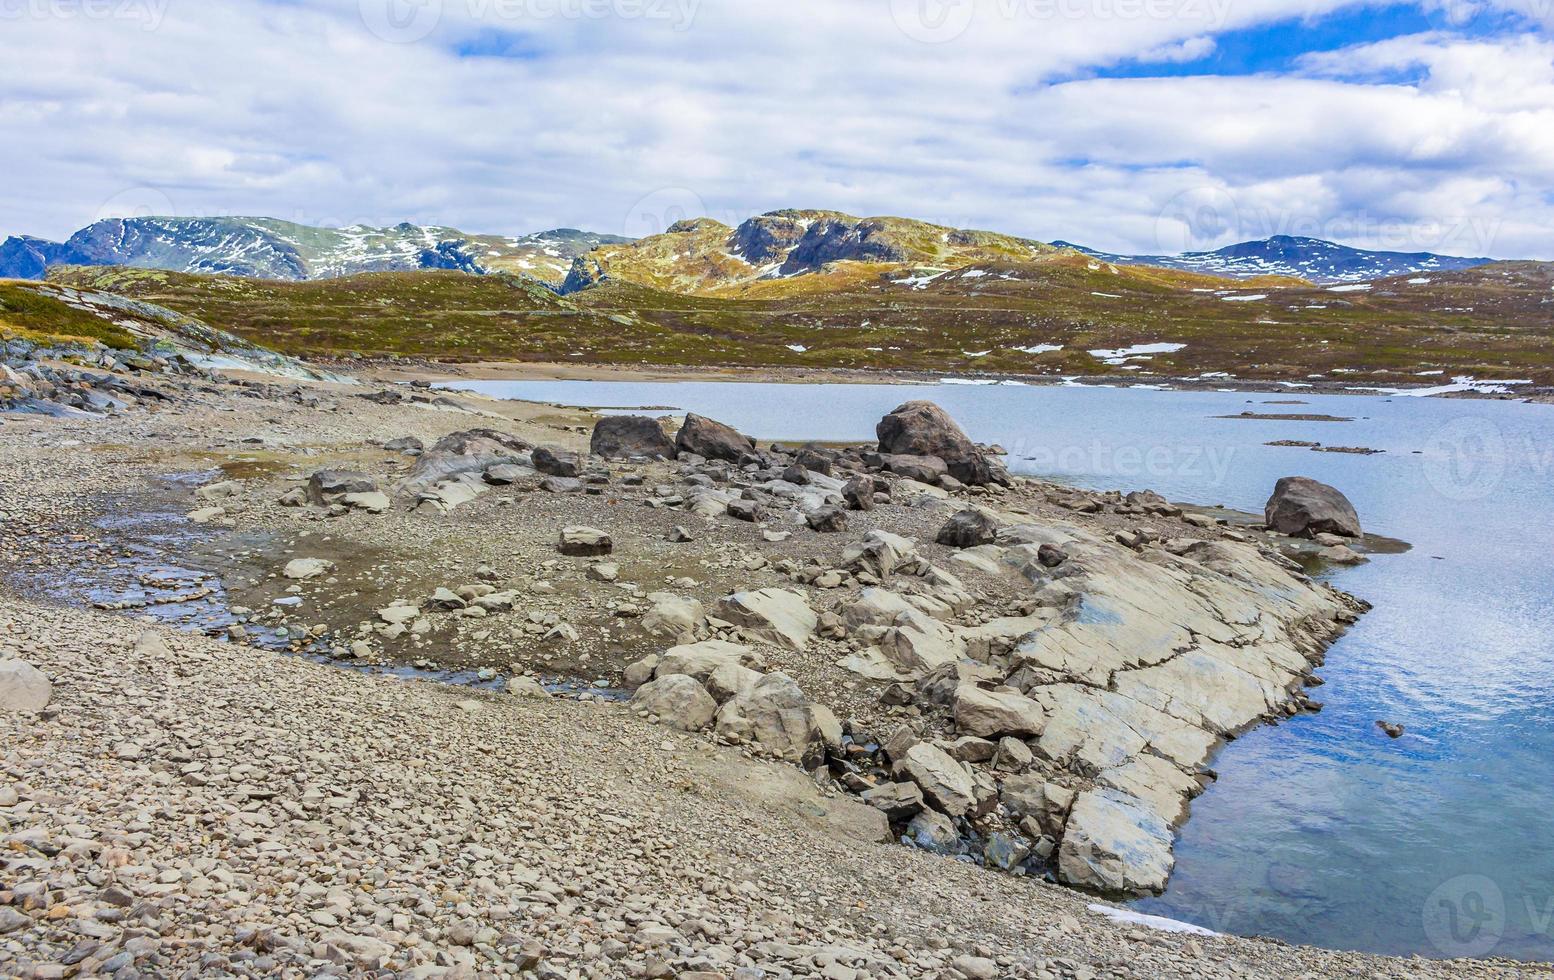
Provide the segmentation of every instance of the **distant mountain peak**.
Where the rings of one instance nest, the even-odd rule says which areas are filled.
[[[1126,255],[1101,252],[1068,242],[1052,242],[1056,247],[1072,249],[1102,261],[1120,265],[1148,265],[1237,279],[1265,276],[1282,276],[1303,279],[1319,284],[1361,282],[1425,271],[1452,271],[1490,264],[1493,259],[1448,256],[1425,252],[1408,253],[1365,250],[1317,238],[1276,234],[1268,238],[1237,243],[1213,251],[1187,252],[1174,255]]]
[[[602,246],[630,241],[620,236],[594,234],[573,229],[558,229],[516,238],[467,234],[456,229],[405,222],[381,228],[358,224],[339,228],[319,228],[266,217],[146,217],[104,219],[82,229],[62,243],[18,235],[0,244],[0,277],[42,279],[50,268],[62,265],[117,266],[286,280],[313,280],[367,272],[421,269],[454,269],[475,274],[506,272],[522,274],[559,287],[574,258]]]

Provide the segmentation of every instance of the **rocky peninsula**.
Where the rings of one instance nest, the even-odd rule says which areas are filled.
[[[151,367],[131,372],[11,371],[5,396],[13,405],[66,404],[70,411],[0,415],[0,772],[0,973],[19,976],[304,975],[622,977],[1096,977],[1517,975],[1522,964],[1385,959],[1156,926],[1095,911],[1108,901],[1165,887],[1175,830],[1210,780],[1212,753],[1246,728],[1319,707],[1305,693],[1327,647],[1366,607],[1310,575],[1317,562],[1361,560],[1358,519],[1331,487],[1291,481],[1257,518],[1180,506],[1149,492],[1095,493],[1013,475],[933,404],[911,401],[883,418],[869,446],[763,445],[710,418],[619,418],[372,382],[302,381]]]

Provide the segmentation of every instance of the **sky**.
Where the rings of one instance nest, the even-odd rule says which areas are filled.
[[[133,215],[263,215],[317,225],[424,223],[512,235],[561,226],[641,237],[684,217],[710,216],[729,223],[785,206],[897,215],[1139,254],[1176,253],[1280,234],[1309,235],[1371,248],[1554,260],[1554,0],[348,0],[0,0],[0,233],[60,238],[97,219]]]

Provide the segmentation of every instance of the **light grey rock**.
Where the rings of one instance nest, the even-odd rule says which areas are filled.
[[[43,673],[25,661],[15,658],[0,660],[0,711],[21,713],[36,713],[43,710],[49,703],[52,697],[52,683]]]
[[[308,580],[323,576],[336,567],[334,562],[317,558],[298,558],[290,561],[285,565],[282,573],[285,578],[293,580]]]
[[[718,712],[716,728],[718,734],[753,746],[770,755],[796,762],[816,764],[823,758],[825,750],[840,747],[842,734],[841,726],[830,710],[809,700],[796,682],[786,674],[778,672],[765,675],[746,693],[728,700]]]
[[[562,554],[577,557],[590,557],[610,554],[613,550],[613,540],[609,534],[601,530],[586,526],[577,525],[561,528],[558,539],[558,549]]]
[[[954,697],[954,715],[957,729],[964,733],[985,738],[1010,735],[1034,737],[1042,734],[1046,723],[1046,712],[1039,703],[1019,694],[986,691],[969,684],[958,688]]]
[[[950,755],[928,742],[919,742],[907,750],[895,767],[895,774],[912,780],[922,789],[925,799],[936,808],[951,816],[960,816],[973,809],[977,802],[973,782],[968,771]]]
[[[1157,893],[1164,890],[1174,863],[1171,830],[1166,821],[1140,800],[1112,789],[1081,792],[1073,806],[1058,853],[1058,877],[1065,883],[1107,893]]]
[[[818,626],[818,617],[803,595],[793,591],[776,588],[735,593],[719,600],[716,613],[718,617],[739,627],[748,635],[766,642],[800,651],[806,649]]]
[[[685,731],[698,731],[710,723],[718,709],[715,699],[693,678],[684,674],[669,674],[640,686],[633,695],[631,704],[656,716],[662,724]]]

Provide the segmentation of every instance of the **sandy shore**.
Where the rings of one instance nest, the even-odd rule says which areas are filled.
[[[389,382],[470,380],[652,382],[706,381],[794,384],[869,384],[916,385],[941,383],[946,373],[768,367],[742,368],[527,362],[417,362],[402,364],[380,364],[359,368],[362,377]],[[1388,393],[1365,389],[1368,384],[1359,377],[1344,380],[1308,379],[1295,387],[1277,380],[1225,378],[1186,378],[1131,374],[1089,376],[1075,379],[1083,385],[1123,387],[1152,384],[1179,391],[1215,391],[1229,389],[1239,392],[1277,394],[1298,400],[1302,394],[1362,397],[1388,397]],[[1529,387],[1502,394],[1467,391],[1434,396],[1474,400],[1512,400],[1543,404],[1554,400],[1554,390]],[[1068,377],[1047,375],[980,375],[960,373],[954,377],[990,384],[1004,382],[1036,386],[1059,386],[1071,383]],[[1390,379],[1372,386],[1414,391],[1432,388],[1432,384]]]
[[[524,594],[535,618],[445,618],[426,636],[385,640],[381,622],[363,634],[375,658],[547,677],[562,669],[611,682],[648,640],[619,626],[622,605],[671,578],[710,603],[728,587],[794,586],[783,557],[840,562],[841,535],[766,541],[757,525],[725,520],[705,524],[684,568],[666,565],[665,533],[687,518],[649,506],[619,507],[625,495],[652,496],[656,470],[609,495],[488,492],[451,514],[339,515],[275,504],[284,489],[326,465],[371,469],[386,485],[414,464],[380,448],[385,440],[487,426],[558,447],[585,445],[588,414],[459,396],[457,406],[369,402],[348,386],[187,387],[175,402],[94,420],[6,416],[0,424],[0,555],[10,572],[0,593],[0,658],[22,658],[51,679],[54,696],[42,714],[0,713],[0,975],[300,975],[381,971],[413,976],[756,977],[1405,977],[1522,975],[1523,964],[1385,958],[1111,923],[1084,893],[880,841],[880,813],[790,763],[759,758],[745,748],[652,724],[629,706],[598,697],[536,699],[379,674],[139,622],[144,609],[111,614],[32,589],[67,546],[104,565],[124,557],[101,517],[131,514],[158,479],[193,472],[239,484],[208,528],[229,589],[249,602],[301,597],[292,627],[318,620],[345,634],[383,602],[473,580],[482,565]],[[837,672],[834,659],[854,648],[822,640],[804,657],[774,648],[766,654],[846,715],[883,719],[876,689]],[[599,582],[586,563],[556,561],[556,526],[585,518],[620,535],[619,581]],[[338,580],[290,583],[275,570],[284,561],[353,550],[369,556],[338,570]],[[930,538],[944,511],[895,503],[876,515],[854,515],[853,538],[877,521]],[[1038,488],[991,502],[1048,520],[1079,520]],[[562,654],[539,641],[548,613],[562,614],[583,636]],[[1019,600],[1013,590],[966,570],[990,610]],[[1151,519],[1178,539],[1223,534],[1169,516]],[[1092,518],[1098,536],[1137,522],[1108,513]],[[842,597],[811,587],[817,606]],[[205,503],[181,488],[189,510]]]

